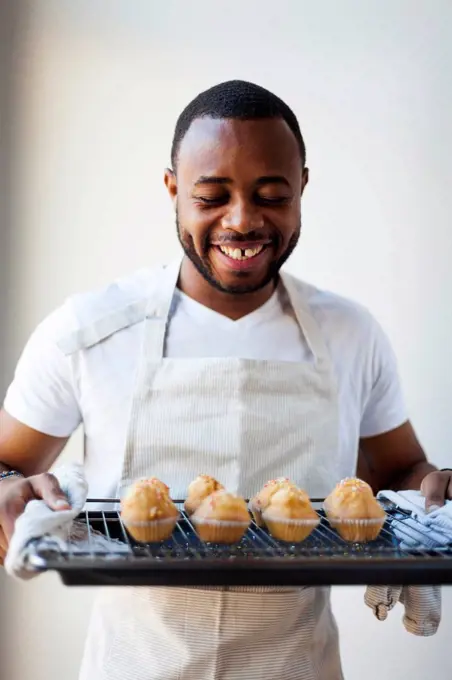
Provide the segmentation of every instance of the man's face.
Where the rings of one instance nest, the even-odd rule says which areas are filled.
[[[292,252],[299,238],[301,220],[300,199],[309,174],[302,167],[298,144],[291,130],[282,119],[268,119],[247,121],[203,118],[193,122],[180,146],[176,176],[167,171],[165,181],[176,206],[178,234],[185,253],[206,281],[219,290],[232,294],[249,293],[261,289],[274,279],[282,265]]]

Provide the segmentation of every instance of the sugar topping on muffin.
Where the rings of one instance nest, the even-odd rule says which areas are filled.
[[[245,500],[241,497],[220,489],[204,499],[192,516],[193,523],[199,536],[203,541],[217,543],[234,543],[241,540],[249,526],[251,521]]]
[[[310,501],[308,494],[301,489],[289,487],[285,487],[280,489],[272,495],[263,516],[265,517],[292,519],[316,519],[318,516],[313,507]]]
[[[184,506],[187,513],[192,514],[198,508],[202,501],[216,491],[224,489],[223,485],[210,475],[204,474],[200,474],[189,484],[187,496]]]
[[[329,516],[341,519],[370,519],[384,517],[385,513],[376,499],[370,486],[362,480],[355,478],[348,478],[340,482],[330,494],[325,501],[325,506]]]
[[[240,522],[249,521],[249,515],[245,500],[241,497],[235,494],[222,490],[218,490],[206,498],[200,505],[195,513],[197,519],[206,519],[210,520]]]
[[[170,536],[178,519],[179,512],[166,491],[167,487],[159,480],[139,480],[129,487],[121,500],[121,518],[129,532],[136,540],[146,542],[160,541]]]

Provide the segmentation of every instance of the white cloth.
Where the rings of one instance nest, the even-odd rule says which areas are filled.
[[[74,296],[44,321],[32,335],[22,355],[4,404],[10,414],[34,429],[56,436],[69,436],[83,420],[86,445],[86,471],[92,497],[113,496],[120,475],[144,322],[146,301],[162,286],[164,268],[139,272],[98,291]],[[334,454],[339,463],[338,478],[344,478],[350,469],[355,469],[359,438],[387,432],[406,421],[407,415],[401,394],[395,359],[385,334],[371,315],[357,304],[297,281],[324,339],[332,361],[339,399],[339,442]],[[237,321],[232,321],[197,303],[177,291],[170,312],[165,347],[165,357],[184,359],[221,358],[299,362],[313,359],[282,286],[263,307]],[[92,328],[101,326],[107,335],[102,343],[93,343],[76,353],[68,351]],[[129,319],[122,329],[114,328],[118,318]]]
[[[440,548],[452,544],[452,501],[446,501],[444,506],[426,512],[425,505],[425,499],[421,492],[412,490],[396,492],[391,490],[385,490],[378,493],[378,498],[387,499],[399,508],[412,514],[409,516],[400,516],[392,521],[392,529],[399,540],[401,549],[429,549]]]
[[[67,497],[71,506],[71,510],[51,510],[43,500],[35,500],[28,503],[24,512],[16,521],[12,538],[8,550],[4,566],[8,574],[17,578],[28,580],[40,573],[31,566],[28,560],[30,553],[34,551],[30,543],[35,539],[40,539],[44,537],[48,546],[64,551],[70,547],[71,553],[84,552],[95,548],[103,553],[123,551],[129,552],[128,546],[118,541],[109,539],[91,529],[89,535],[85,524],[74,521],[83,509],[87,500],[88,485],[82,466],[74,464],[57,468],[53,473]]]
[[[71,506],[70,510],[54,511],[43,500],[30,501],[27,505],[25,511],[15,522],[14,532],[9,545],[5,563],[5,570],[11,575],[25,579],[30,578],[34,573],[27,567],[27,560],[28,556],[27,547],[32,540],[49,534],[60,546],[67,538],[69,529],[72,525],[74,520],[84,507],[88,490],[88,485],[82,467],[75,464],[71,466],[59,468],[54,473]]]

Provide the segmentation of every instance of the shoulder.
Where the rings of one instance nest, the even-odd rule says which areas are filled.
[[[139,270],[127,276],[119,278],[108,284],[98,288],[77,293],[67,297],[61,305],[53,311],[39,324],[34,333],[35,342],[43,342],[63,345],[68,338],[72,338],[83,329],[123,312],[136,320],[140,315],[144,316],[145,304],[152,292],[158,288],[161,273],[164,266]]]
[[[111,314],[121,311],[135,304],[143,303],[158,287],[160,275],[164,270],[164,266],[139,270],[125,277],[119,278],[105,286],[96,289],[78,293],[69,297],[65,302],[65,306],[72,316],[74,323],[79,327],[85,326]]]

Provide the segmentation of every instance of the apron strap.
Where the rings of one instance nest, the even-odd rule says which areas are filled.
[[[162,275],[160,286],[155,295],[149,298],[146,308],[145,315],[142,355],[146,361],[159,360],[164,357],[165,340],[169,316],[182,262],[182,256],[169,265],[165,269]]]
[[[88,349],[101,342],[116,333],[135,324],[142,322],[145,317],[145,314],[148,300],[144,299],[132,303],[118,310],[108,314],[98,319],[89,325],[81,328],[58,340],[57,345],[62,353],[68,356],[84,349]]]
[[[331,363],[330,353],[328,349],[320,328],[313,315],[300,281],[286,272],[281,272],[281,279],[286,290],[297,320],[305,338],[307,344],[314,358],[316,366],[324,368],[330,367]]]

